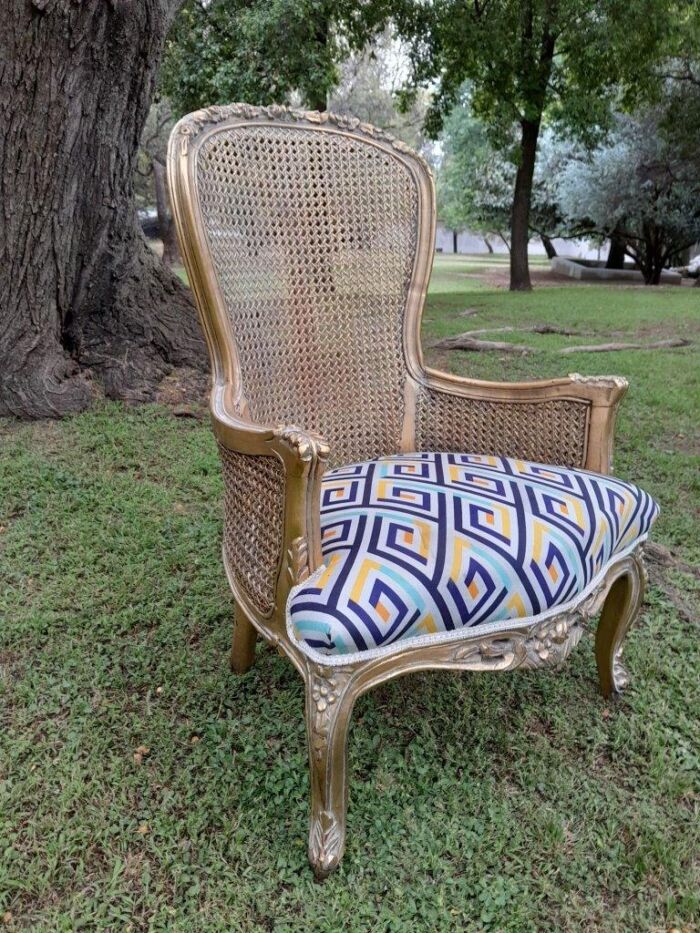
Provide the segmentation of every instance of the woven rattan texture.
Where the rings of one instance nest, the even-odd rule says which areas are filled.
[[[357,461],[399,450],[403,420],[405,369],[401,331],[418,237],[418,190],[408,167],[389,151],[359,139],[302,127],[251,125],[224,129],[204,142],[197,158],[197,182],[203,221],[220,287],[231,321],[240,361],[243,390],[253,421],[266,424],[295,424],[323,435],[331,445],[332,464]]]
[[[224,548],[228,565],[237,583],[256,607],[265,615],[274,608],[276,576],[281,554],[284,514],[284,467],[276,457],[246,455],[231,451],[219,445],[224,477]]]
[[[464,398],[422,389],[418,398],[416,433],[417,449],[427,451],[446,451],[504,456],[571,467],[582,467],[585,463],[589,410],[589,402],[564,399],[555,399],[531,403],[516,403]]]

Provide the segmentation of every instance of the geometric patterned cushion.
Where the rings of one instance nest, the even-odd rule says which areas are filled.
[[[659,510],[652,498],[635,486],[610,476],[498,457],[441,453],[421,453],[381,458],[329,471],[323,478],[321,520],[324,567],[292,593],[287,610],[293,633],[302,646],[325,655],[340,655],[375,649],[418,636],[532,616],[572,600],[603,570],[611,558],[646,536]]]

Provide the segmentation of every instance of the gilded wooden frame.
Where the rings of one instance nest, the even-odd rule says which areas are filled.
[[[416,399],[421,386],[463,400],[471,399],[531,404],[554,399],[585,401],[588,405],[581,467],[604,473],[610,471],[615,413],[627,385],[624,379],[613,377],[586,378],[576,375],[538,382],[504,383],[466,379],[424,367],[420,341],[420,322],[431,269],[435,234],[435,196],[431,172],[420,157],[384,132],[353,119],[278,107],[260,108],[237,104],[198,111],[182,119],[172,132],[168,157],[169,181],[179,241],[209,349],[212,366],[211,414],[214,433],[222,447],[242,454],[275,457],[283,464],[285,480],[283,538],[276,575],[274,608],[263,614],[236,579],[224,553],[225,568],[237,606],[230,666],[240,674],[252,665],[258,633],[290,659],[305,681],[311,791],[309,858],[317,877],[324,877],[338,865],[344,851],[347,796],[346,738],[354,701],[364,692],[401,674],[427,669],[497,671],[560,666],[577,643],[587,620],[602,609],[595,645],[601,691],[608,697],[627,683],[620,661],[622,640],[641,607],[645,578],[640,547],[611,561],[602,578],[573,604],[520,625],[476,635],[467,628],[458,640],[430,644],[401,643],[368,659],[322,662],[309,656],[288,632],[285,610],[291,590],[322,566],[320,523],[321,480],[328,463],[329,447],[323,438],[295,426],[259,426],[246,418],[235,340],[209,254],[197,197],[196,154],[203,141],[222,128],[249,123],[298,125],[349,135],[390,152],[410,169],[420,194],[418,244],[404,321],[404,350],[406,365],[405,412],[401,451],[414,451]]]

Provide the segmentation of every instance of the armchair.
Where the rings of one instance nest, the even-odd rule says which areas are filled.
[[[434,248],[435,216],[433,179],[423,159],[382,131],[343,116],[237,105],[200,110],[179,121],[170,138],[168,170],[179,241],[212,359],[211,417],[222,460],[225,487],[223,561],[236,604],[231,665],[240,674],[252,665],[258,633],[290,659],[305,681],[311,791],[309,859],[319,878],[336,868],[344,852],[347,797],[346,739],[353,703],[362,693],[395,676],[427,668],[491,671],[561,666],[578,641],[585,623],[602,609],[595,646],[601,690],[608,695],[622,688],[621,643],[642,602],[645,579],[640,551],[658,508],[643,491],[610,476],[614,416],[627,384],[620,378],[567,378],[529,383],[494,383],[459,378],[424,367],[420,344],[420,322]]]

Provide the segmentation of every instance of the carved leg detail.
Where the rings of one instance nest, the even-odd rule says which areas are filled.
[[[234,620],[230,666],[232,671],[238,674],[244,674],[254,664],[255,654],[255,646],[257,638],[257,631],[240,608],[236,606],[234,612]]]
[[[595,651],[601,692],[606,698],[620,692],[627,686],[629,679],[621,660],[623,641],[628,630],[639,614],[643,599],[646,574],[640,557],[635,555],[624,568],[623,572],[614,581],[604,602],[595,640]]]
[[[345,849],[347,797],[347,760],[346,749],[348,728],[355,697],[349,687],[351,672],[331,668],[309,667],[306,688],[306,716],[309,750],[311,805],[309,840],[309,860],[317,878],[323,879],[338,866]]]

